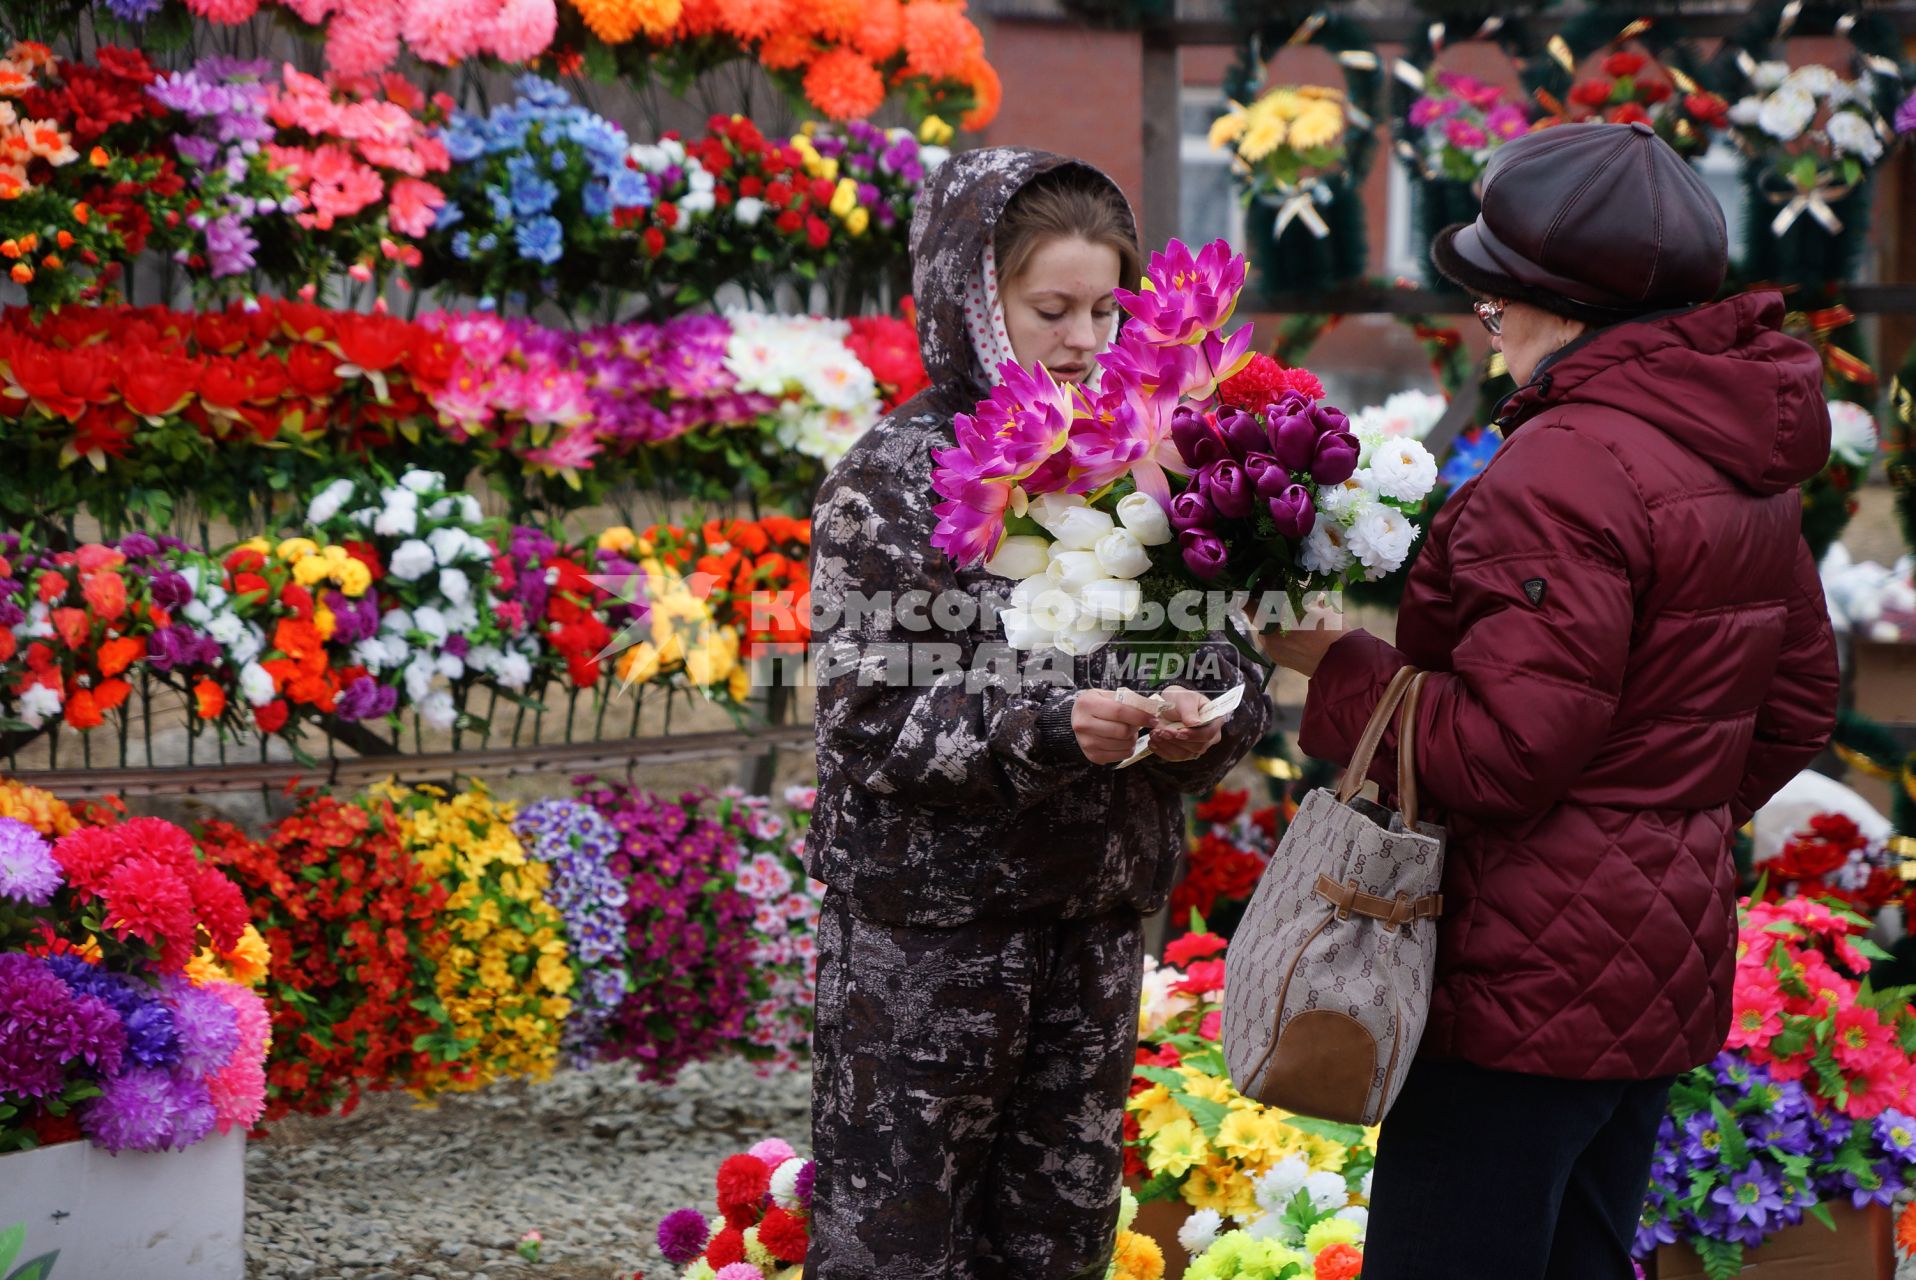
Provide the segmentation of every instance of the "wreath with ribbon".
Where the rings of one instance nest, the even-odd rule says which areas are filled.
[[[1895,140],[1887,121],[1901,95],[1900,43],[1891,22],[1869,10],[1773,1],[1760,5],[1719,56],[1726,95],[1733,99],[1732,118],[1758,121],[1736,130],[1735,137],[1746,158],[1747,224],[1743,273],[1747,280],[1794,284],[1831,293],[1854,274],[1865,238],[1876,165]],[[1813,68],[1788,69],[1775,57],[1791,35],[1827,35],[1848,39],[1852,46],[1851,73],[1868,98],[1852,106],[1835,105],[1828,124],[1847,119],[1840,142],[1835,128],[1812,129],[1815,117],[1832,99],[1815,92],[1810,115],[1801,114],[1801,95],[1780,103],[1778,77],[1784,75],[1814,90]],[[1800,138],[1819,131],[1830,146],[1826,157],[1817,146],[1795,151],[1774,136],[1774,127],[1798,121]],[[1872,131],[1878,154],[1867,154]]]
[[[1361,277],[1368,259],[1361,185],[1375,158],[1377,141],[1374,123],[1382,100],[1382,64],[1363,23],[1347,16],[1320,9],[1298,20],[1287,6],[1278,5],[1261,10],[1233,7],[1243,32],[1239,56],[1226,78],[1225,93],[1232,106],[1254,103],[1261,95],[1266,62],[1274,49],[1312,44],[1334,55],[1345,79],[1345,126],[1342,140],[1343,162],[1336,170],[1304,178],[1285,189],[1251,194],[1247,227],[1249,256],[1262,274],[1267,292],[1317,290]]]
[[[1652,125],[1662,139],[1686,158],[1696,159],[1709,148],[1712,133],[1728,124],[1729,101],[1715,90],[1719,75],[1679,30],[1682,21],[1640,16],[1636,10],[1605,6],[1585,11],[1566,23],[1523,67],[1523,79],[1534,100],[1546,110],[1545,125],[1600,120],[1616,123],[1641,121]],[[1592,55],[1606,53],[1597,75],[1579,80],[1576,72]]]
[[[1845,306],[1837,305],[1786,314],[1784,329],[1815,346],[1823,363],[1825,396],[1832,405],[1845,402],[1873,412],[1880,389],[1879,377],[1864,358],[1855,352],[1865,338],[1854,314]],[[1802,484],[1802,533],[1818,563],[1840,537],[1858,508],[1857,492],[1869,468],[1869,457],[1846,457],[1833,451],[1823,470]]]
[[[1498,15],[1468,14],[1420,26],[1403,55],[1391,65],[1391,88],[1396,152],[1412,174],[1413,221],[1425,283],[1436,289],[1452,288],[1435,271],[1426,251],[1438,232],[1451,224],[1474,221],[1480,210],[1477,180],[1492,148],[1508,139],[1498,135],[1486,109],[1498,110],[1488,99],[1472,104],[1471,119],[1458,119],[1437,104],[1454,100],[1433,94],[1437,60],[1448,47],[1484,41],[1495,44],[1520,68],[1533,49],[1533,40],[1523,23]],[[1481,145],[1469,151],[1439,134],[1450,129],[1474,129],[1482,134]],[[1449,84],[1460,102],[1480,89],[1497,92],[1472,80]],[[1528,112],[1521,100],[1512,96],[1502,106],[1519,112],[1527,129]],[[1468,174],[1457,169],[1467,154],[1470,158]]]

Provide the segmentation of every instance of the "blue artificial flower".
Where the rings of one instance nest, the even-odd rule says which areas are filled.
[[[1721,1158],[1723,1136],[1711,1112],[1699,1112],[1688,1119],[1685,1124],[1685,1141],[1683,1151],[1684,1156],[1693,1162],[1715,1165]]]
[[[547,212],[556,203],[559,193],[557,186],[547,178],[530,169],[521,168],[511,175],[510,199],[514,213],[520,217],[526,217]]]
[[[581,194],[582,208],[587,217],[597,219],[606,218],[610,215],[613,203],[605,185],[597,182],[587,183]]]
[[[484,191],[490,206],[494,220],[508,224],[514,220],[514,210],[513,203],[508,193],[495,186],[488,186]]]
[[[564,233],[561,224],[549,215],[541,215],[515,226],[514,237],[519,254],[523,258],[550,265],[558,262],[564,255]]]
[[[455,117],[451,127],[443,130],[441,136],[450,158],[456,163],[468,163],[477,159],[487,151],[487,140],[484,121],[462,114]]]
[[[469,231],[463,229],[456,232],[452,238],[450,248],[454,256],[461,260],[467,260],[471,257],[472,238]]]
[[[1874,1136],[1887,1153],[1905,1163],[1916,1163],[1916,1120],[1892,1107],[1884,1111],[1875,1119]]]
[[[549,156],[548,163],[551,170],[556,173],[565,172],[570,166],[570,157],[564,150],[555,150]]]
[[[651,187],[643,175],[632,169],[622,166],[609,179],[609,196],[614,207],[623,208],[649,206],[652,202]]]
[[[480,236],[474,243],[475,249],[481,253],[489,253],[498,247],[499,241],[496,233],[488,231]]]
[[[440,206],[435,219],[434,229],[438,231],[448,230],[462,223],[465,218],[464,210],[457,202],[449,200]]]
[[[1484,428],[1459,437],[1453,445],[1451,454],[1440,471],[1440,480],[1453,487],[1462,484],[1483,470],[1502,443],[1502,437],[1493,430]]]
[[[561,107],[570,105],[570,98],[562,87],[537,75],[527,74],[518,79],[516,87],[523,101],[534,106]]]

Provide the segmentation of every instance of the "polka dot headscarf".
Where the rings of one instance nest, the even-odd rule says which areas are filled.
[[[999,371],[1001,364],[1018,362],[1009,335],[998,278],[995,246],[988,238],[984,246],[980,268],[966,287],[964,301],[965,323],[973,347],[985,372],[988,385],[995,386],[1001,382]],[[1101,381],[1102,368],[1094,363],[1091,375],[1086,381],[1087,388],[1095,390]],[[1114,320],[1103,349],[1108,350],[1119,324]]]

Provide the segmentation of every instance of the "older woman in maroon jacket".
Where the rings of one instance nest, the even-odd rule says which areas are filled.
[[[1815,567],[1801,536],[1797,485],[1825,465],[1830,434],[1817,353],[1778,330],[1785,308],[1774,293],[1711,303],[1727,266],[1722,213],[1702,181],[1644,125],[1575,126],[1535,134],[1501,148],[1486,174],[1480,220],[1442,233],[1434,250],[1439,269],[1480,297],[1476,307],[1520,385],[1497,417],[1508,442],[1436,516],[1405,591],[1395,645],[1362,631],[1296,633],[1267,642],[1275,659],[1312,677],[1299,744],[1314,757],[1345,760],[1387,681],[1405,663],[1431,672],[1415,722],[1420,787],[1450,826],[1434,1005],[1419,1059],[1382,1131],[1364,1280],[1623,1278],[1671,1077],[1714,1056],[1728,1032],[1736,930],[1731,834],[1827,741],[1838,695],[1834,646]],[[1394,771],[1392,740],[1374,770],[1381,783]]]

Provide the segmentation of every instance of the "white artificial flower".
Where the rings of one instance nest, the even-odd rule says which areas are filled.
[[[400,479],[401,486],[417,495],[423,495],[441,490],[445,487],[445,477],[439,473],[415,468],[407,471]]]
[[[1150,553],[1134,534],[1125,529],[1115,529],[1097,541],[1093,552],[1104,573],[1111,578],[1134,579],[1151,569]]]
[[[353,661],[357,664],[365,667],[373,674],[379,674],[386,666],[387,656],[384,644],[377,637],[368,637],[357,642],[352,650]]]
[[[1332,521],[1320,519],[1303,541],[1298,554],[1298,565],[1311,573],[1341,574],[1353,563],[1353,556],[1348,546],[1346,532]]]
[[[440,565],[451,565],[473,554],[479,542],[464,529],[454,526],[447,526],[434,530],[427,538],[435,558]]]
[[[1062,542],[1053,549],[1047,575],[1055,586],[1074,594],[1093,581],[1110,576],[1093,550],[1060,550]]]
[[[1309,1198],[1313,1208],[1320,1212],[1328,1212],[1344,1206],[1349,1202],[1349,1189],[1343,1174],[1326,1170],[1321,1170],[1308,1175],[1302,1186]]]
[[[1781,86],[1790,76],[1790,66],[1784,61],[1765,61],[1757,65],[1751,75],[1752,82],[1758,89],[1767,92]]]
[[[1081,612],[1075,594],[1054,586],[1053,589],[1042,592],[1028,609],[1031,620],[1039,628],[1054,633],[1063,632],[1076,626]]]
[[[1060,631],[1054,641],[1054,647],[1071,657],[1085,656],[1095,652],[1117,637],[1118,627],[1100,623],[1088,614],[1082,613],[1070,628]]]
[[[1311,1175],[1308,1161],[1300,1154],[1292,1153],[1272,1166],[1254,1181],[1253,1188],[1257,1204],[1268,1214],[1280,1216],[1294,1197],[1296,1191],[1304,1186]]]
[[[421,653],[415,655],[406,665],[403,678],[406,686],[408,701],[416,705],[422,702],[431,691],[437,668],[430,656]]]
[[[1047,539],[1034,535],[1007,536],[984,565],[987,571],[998,576],[1021,581],[1046,572],[1050,556],[1050,544]]]
[[[198,626],[204,627],[209,623],[212,617],[212,610],[206,602],[195,599],[188,602],[181,610],[182,616],[188,621]]]
[[[1754,96],[1739,99],[1729,110],[1728,117],[1732,123],[1742,127],[1752,127],[1758,124],[1764,99]]]
[[[17,709],[20,719],[31,728],[39,728],[50,718],[59,714],[63,704],[62,693],[52,688],[37,684],[28,687],[21,693]]]
[[[700,216],[712,212],[716,206],[715,196],[709,191],[701,192],[694,191],[688,193],[677,203],[677,207],[688,216]]]
[[[741,197],[733,204],[733,216],[740,225],[749,227],[757,224],[762,217],[765,207],[763,201],[755,197]]]
[[[1056,634],[1050,629],[1039,625],[1032,611],[1024,608],[1013,607],[1002,610],[999,615],[1005,634],[1005,642],[1010,648],[1023,652],[1052,647]]]
[[[206,634],[223,646],[232,646],[244,632],[244,624],[238,616],[230,611],[223,611],[208,622],[205,629]]]
[[[479,524],[483,518],[483,512],[478,499],[471,495],[463,493],[456,496],[461,520],[468,524]]]
[[[451,633],[445,615],[437,608],[422,604],[413,610],[413,621],[415,630],[425,635],[435,644],[442,644]]]
[[[1435,485],[1438,475],[1437,461],[1419,440],[1407,437],[1392,441],[1375,452],[1367,468],[1370,474],[1370,486],[1383,497],[1405,502],[1421,501]]]
[[[398,668],[409,662],[412,656],[412,649],[410,644],[402,634],[390,634],[383,637],[382,642],[386,655],[386,666],[390,668]]]
[[[388,570],[393,577],[402,581],[417,581],[434,568],[436,561],[432,550],[426,543],[416,539],[408,539],[395,549],[389,561]]]
[[[807,1162],[801,1158],[795,1157],[783,1162],[774,1170],[770,1182],[770,1193],[776,1206],[791,1211],[800,1208],[802,1203],[797,1189],[800,1177]]]
[[[217,584],[210,584],[199,592],[199,596],[211,608],[217,610],[226,604],[230,598],[229,594],[224,587]]]
[[[1818,97],[1829,96],[1842,81],[1830,67],[1819,64],[1810,64],[1792,70],[1785,79],[1784,86],[1794,88]]]
[[[530,663],[527,657],[520,653],[512,652],[504,655],[493,671],[500,686],[511,690],[523,689],[529,682],[531,671]]]
[[[449,652],[442,652],[435,658],[435,664],[438,674],[451,681],[457,681],[465,675],[467,665],[461,658]]]
[[[1335,1218],[1351,1222],[1356,1225],[1360,1231],[1367,1233],[1369,1209],[1361,1205],[1348,1205],[1334,1213]]]
[[[471,592],[470,580],[464,572],[456,568],[446,568],[439,571],[438,582],[440,592],[449,603],[456,605],[464,603],[470,598]]]
[[[1195,1258],[1213,1245],[1223,1228],[1222,1216],[1215,1210],[1207,1209],[1194,1212],[1179,1229],[1177,1237],[1179,1245],[1189,1255]]]
[[[1401,567],[1418,532],[1403,513],[1391,507],[1378,505],[1360,515],[1350,528],[1347,547],[1374,579]]]
[[[1143,493],[1132,493],[1121,499],[1116,506],[1116,516],[1123,528],[1128,531],[1144,546],[1162,545],[1171,541],[1172,533],[1164,507],[1154,498]]]
[[[1095,548],[1101,539],[1115,530],[1115,523],[1109,514],[1089,507],[1077,507],[1064,510],[1057,517],[1054,524],[1046,526],[1063,549],[1089,551]]]
[[[1360,472],[1341,485],[1316,487],[1313,496],[1314,505],[1320,516],[1348,526],[1354,518],[1375,501],[1374,493],[1365,482],[1369,478]]]
[[[339,479],[327,486],[315,497],[309,506],[307,515],[309,523],[317,525],[324,524],[333,519],[355,492],[355,485],[351,480]]]
[[[416,491],[403,485],[382,489],[380,495],[383,505],[388,508],[403,507],[417,508],[419,495]]]
[[[669,166],[662,148],[653,144],[635,144],[628,150],[628,158],[639,170],[650,173],[659,172]]]
[[[248,703],[256,708],[272,702],[276,694],[271,675],[256,663],[248,663],[241,668],[238,681],[239,690]]]
[[[1368,1201],[1371,1197],[1373,1171],[1367,1170],[1363,1175],[1360,1183],[1359,1192],[1362,1197]]]
[[[380,512],[379,508],[367,507],[352,513],[350,518],[361,527],[371,529],[377,522]]]
[[[1785,86],[1765,99],[1760,110],[1757,123],[1764,132],[1782,141],[1793,141],[1803,134],[1817,114],[1818,107],[1815,98],[1806,92],[1792,86]]]
[[[686,152],[682,142],[676,139],[667,138],[662,140],[658,145],[668,160],[668,165],[682,165],[686,159]]]
[[[463,634],[478,629],[480,619],[475,606],[469,601],[444,611],[446,621],[452,632]]]
[[[1876,162],[1884,153],[1884,143],[1873,123],[1862,115],[1848,111],[1839,111],[1831,116],[1825,127],[1832,146],[1837,153],[1855,155],[1868,165]]]
[[[1829,401],[1828,407],[1831,423],[1831,459],[1855,467],[1865,467],[1874,457],[1878,443],[1877,421],[1866,408],[1851,401]]]
[[[263,632],[258,626],[248,625],[230,646],[228,653],[231,661],[243,665],[256,659],[264,649],[265,643]]]
[[[412,630],[414,625],[410,612],[402,608],[394,608],[384,613],[381,617],[380,627],[382,632],[402,635]]]
[[[409,536],[416,532],[418,514],[416,506],[393,505],[378,513],[372,524],[374,533],[383,536]]]
[[[55,631],[51,621],[51,608],[44,603],[36,601],[29,611],[29,624],[24,631],[29,638],[42,639],[54,636]]]
[[[714,191],[716,184],[713,175],[705,170],[702,165],[695,162],[688,174],[688,186],[691,191],[697,193],[710,193]]]
[[[451,728],[457,718],[457,712],[451,694],[444,690],[436,690],[429,693],[419,704],[419,713],[428,726],[442,730]]]
[[[480,673],[489,673],[495,670],[504,656],[503,651],[492,645],[479,645],[470,649],[465,659],[466,666],[472,671]]]
[[[435,520],[443,520],[452,512],[454,504],[452,497],[448,496],[437,500],[426,511],[427,518]]]
[[[1057,534],[1056,524],[1067,511],[1086,507],[1086,502],[1082,495],[1059,493],[1046,493],[1030,499],[1027,514],[1055,538]]]
[[[1029,609],[1040,595],[1058,589],[1046,573],[1041,573],[1019,581],[1013,588],[1007,600],[1007,607],[1012,607]]]
[[[201,583],[201,568],[197,565],[189,565],[177,571],[183,579],[187,582],[190,593],[196,596],[200,593]]]
[[[1175,989],[1186,979],[1180,971],[1147,959],[1141,990],[1141,1033],[1148,1037],[1160,1029],[1171,1020],[1195,1007],[1195,998],[1188,993]]]
[[[922,146],[919,153],[919,160],[926,174],[931,174],[950,157],[951,151],[946,147],[934,145]]]
[[[1099,580],[1086,585],[1079,593],[1080,610],[1084,615],[1105,624],[1125,622],[1136,616],[1142,604],[1142,593],[1138,582],[1113,577]]]

